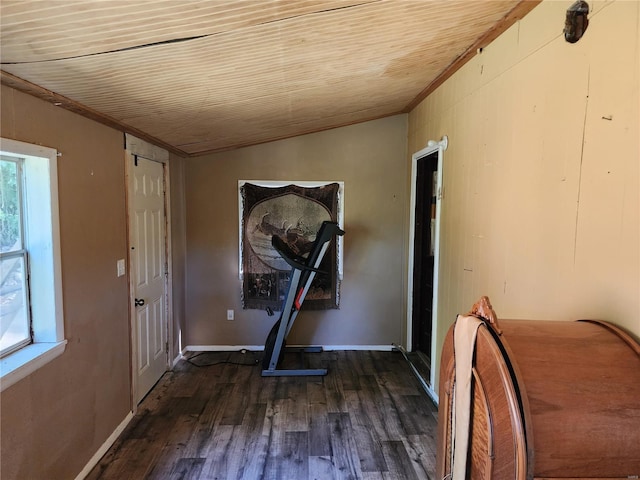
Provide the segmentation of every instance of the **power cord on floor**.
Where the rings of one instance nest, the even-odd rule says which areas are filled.
[[[236,352],[229,352],[226,360],[222,360],[211,363],[196,363],[192,361],[194,359],[202,355],[207,354],[214,353],[212,352],[201,352],[193,355],[189,357],[185,357],[185,361],[196,367],[208,367],[217,365],[226,364],[242,366],[253,366],[257,365],[261,361],[258,359],[254,359],[251,363],[245,362],[235,362],[230,360],[231,354],[236,353],[245,354],[249,352],[247,349],[242,349]]]

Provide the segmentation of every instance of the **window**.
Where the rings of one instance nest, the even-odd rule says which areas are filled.
[[[32,342],[28,288],[28,273],[27,252],[25,248],[23,228],[24,224],[23,191],[23,159],[1,156],[0,161],[0,358]]]
[[[62,353],[66,343],[64,339],[59,237],[57,174],[57,152],[50,148],[0,138],[0,363],[0,386],[3,390]]]

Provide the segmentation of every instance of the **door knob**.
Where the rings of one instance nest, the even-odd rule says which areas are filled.
[[[140,306],[144,306],[145,302],[144,299],[138,299],[136,298],[134,303],[136,307]]]

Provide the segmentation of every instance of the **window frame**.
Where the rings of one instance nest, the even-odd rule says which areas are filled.
[[[67,342],[64,337],[64,329],[58,200],[58,186],[57,171],[58,153],[55,149],[8,139],[0,138],[0,154],[4,157],[22,158],[24,186],[23,190],[24,220],[23,233],[23,247],[28,253],[32,342],[0,359],[0,391],[4,390],[63,353]]]
[[[15,157],[0,155],[0,161],[14,163],[16,170],[16,189],[19,214],[19,220],[18,233],[20,240],[20,248],[4,252],[0,250],[0,260],[22,259],[23,270],[22,289],[22,295],[25,306],[25,310],[27,333],[26,338],[0,351],[0,358],[3,358],[33,342],[33,333],[31,321],[31,317],[29,279],[29,267],[25,223],[25,199],[24,192],[25,188],[24,175],[24,159],[20,157]]]

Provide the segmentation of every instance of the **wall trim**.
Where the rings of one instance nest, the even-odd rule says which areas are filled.
[[[231,352],[243,350],[254,351],[264,351],[264,345],[188,345],[183,348],[182,353],[183,357],[187,352]]]
[[[130,411],[123,420],[101,446],[81,471],[75,478],[75,480],[84,480],[111,447],[133,418],[134,417],[133,412]]]
[[[172,364],[172,369],[175,368],[175,367],[180,360],[184,359],[184,357],[182,353],[180,353],[173,359]]]
[[[426,394],[429,396],[436,406],[439,406],[439,397],[430,384],[424,379],[408,356],[406,350],[400,345],[394,345],[395,349],[402,353],[403,356],[413,373],[416,378],[421,385]]]
[[[445,134],[440,141],[430,140],[426,147],[412,155],[409,215],[409,238],[407,266],[406,341],[406,348],[410,353],[413,349],[413,295],[414,285],[413,281],[414,263],[415,221],[416,195],[417,169],[417,162],[433,154],[438,153],[437,168],[437,181],[435,231],[434,267],[432,309],[432,333],[430,355],[432,365],[429,382],[432,386],[435,382],[435,373],[439,366],[439,359],[434,355],[437,348],[436,342],[437,338],[438,314],[438,297],[440,266],[440,253],[442,206],[442,201],[444,197],[444,182],[443,178],[444,160],[444,151],[448,149],[449,139]]]
[[[393,344],[386,344],[382,345],[326,345],[322,346],[325,351],[347,351],[351,350],[364,351],[391,351],[395,348]],[[291,345],[292,347],[296,347],[296,345]]]
[[[208,351],[215,352],[230,352],[243,350],[252,351],[264,351],[264,345],[187,345],[182,352],[183,355],[188,352],[204,352]],[[341,351],[356,350],[365,351],[369,350],[374,351],[390,351],[395,348],[393,344],[384,344],[382,345],[319,345],[326,351]],[[310,345],[286,345],[289,347],[305,347]]]

